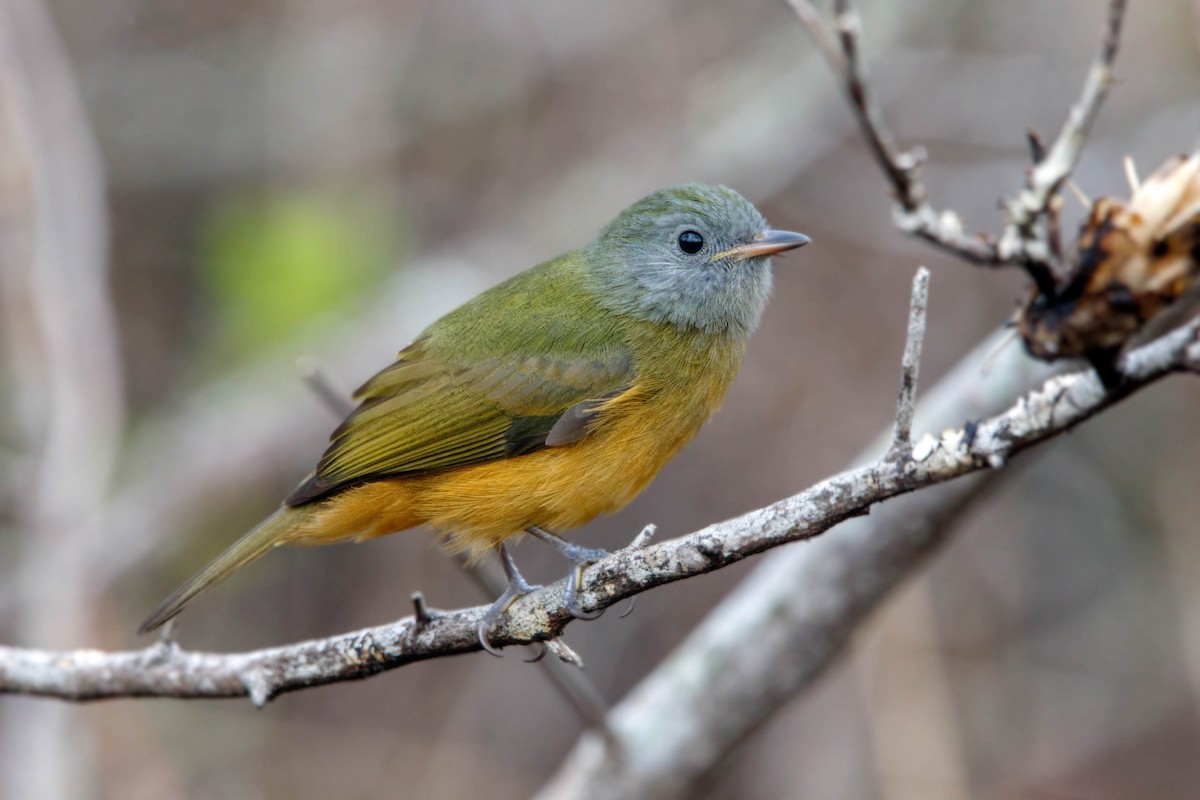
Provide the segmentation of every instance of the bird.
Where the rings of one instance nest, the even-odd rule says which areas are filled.
[[[622,211],[587,246],[543,262],[487,290],[434,322],[353,394],[357,405],[334,431],[316,466],[279,508],[171,594],[143,622],[138,632],[150,632],[175,616],[197,596],[277,546],[362,541],[427,524],[449,548],[478,560],[495,551],[504,567],[508,586],[479,622],[479,641],[491,653],[488,632],[515,599],[534,590],[518,570],[508,544],[524,534],[548,543],[572,563],[565,607],[580,618],[576,592],[583,568],[609,554],[566,541],[560,534],[627,505],[720,407],[763,314],[772,285],[771,257],[810,243],[804,234],[772,229],[756,208],[738,192],[721,185],[687,184],[654,191]]]

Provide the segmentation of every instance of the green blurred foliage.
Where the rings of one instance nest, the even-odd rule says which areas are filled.
[[[212,299],[215,329],[208,355],[240,358],[284,339],[315,320],[346,310],[370,288],[378,285],[387,271],[396,263],[407,240],[401,218],[393,203],[346,202],[330,195],[304,191],[279,191],[225,199],[214,205],[201,224],[199,246],[200,278]]]

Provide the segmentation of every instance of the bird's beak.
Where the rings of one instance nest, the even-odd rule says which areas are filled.
[[[793,232],[767,229],[757,234],[751,242],[730,249],[717,254],[710,259],[710,263],[726,258],[730,258],[735,261],[741,261],[751,258],[767,256],[784,252],[806,245],[812,240],[804,234]]]

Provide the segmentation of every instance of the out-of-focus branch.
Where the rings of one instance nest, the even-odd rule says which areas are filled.
[[[43,4],[37,0],[13,0],[0,6],[0,166],[4,236],[0,287],[9,363],[15,374],[22,444],[27,448],[20,459],[14,519],[24,577],[31,589],[28,601],[13,618],[19,638],[57,646],[80,641],[87,630],[90,601],[87,562],[67,543],[82,532],[95,531],[96,512],[108,489],[123,421],[122,384],[113,312],[109,303],[107,279],[107,218],[101,160],[84,113],[64,47]],[[15,797],[69,797],[88,782],[86,743],[60,710],[22,706],[0,711],[0,749],[7,757],[0,779],[0,795]]]
[[[859,56],[861,19],[851,0],[835,0],[836,40],[809,0],[788,0],[841,82],[862,133],[874,157],[893,188],[896,204],[894,215],[897,227],[973,263],[994,266],[1019,264],[1028,271],[1041,288],[1050,287],[1058,259],[1046,226],[1039,223],[1047,218],[1054,197],[1075,166],[1092,125],[1113,79],[1113,69],[1127,0],[1111,0],[1100,51],[1087,76],[1080,98],[1073,106],[1057,138],[1030,172],[1024,189],[1005,203],[1008,220],[999,239],[986,234],[966,235],[960,218],[953,210],[934,210],[919,175],[925,152],[920,148],[902,152],[874,101]]]
[[[880,501],[1004,464],[1012,455],[1069,429],[1143,387],[1173,372],[1200,369],[1200,320],[1129,354],[1123,363],[1124,383],[1108,392],[1092,371],[1053,377],[1000,414],[960,429],[949,429],[936,439],[918,442],[907,458],[888,457],[830,478],[788,499],[678,538],[642,547],[629,547],[593,565],[583,576],[578,605],[585,611],[595,611],[657,586],[710,572],[782,544],[815,537],[843,521],[863,514]],[[479,650],[477,625],[487,609],[480,607],[416,618],[320,640],[240,654],[189,653],[167,644],[127,653],[41,651],[0,647],[0,691],[78,700],[126,696],[209,697],[249,696],[260,705],[279,694],[321,684],[360,678],[421,660]],[[492,642],[497,647],[556,639],[573,617],[564,604],[565,580],[518,599],[493,629]],[[871,592],[872,583],[887,576],[862,574],[853,593]],[[851,618],[844,627],[846,636],[856,620]]]
[[[101,162],[77,94],[62,45],[43,6],[34,0],[18,0],[0,9],[0,84],[2,90],[0,154],[6,178],[4,208],[7,215],[2,292],[5,331],[21,397],[30,450],[21,471],[27,483],[18,503],[19,529],[27,531],[30,544],[54,556],[55,542],[41,543],[43,536],[56,541],[94,510],[106,493],[123,424],[123,391],[114,317],[107,288],[107,220]]]

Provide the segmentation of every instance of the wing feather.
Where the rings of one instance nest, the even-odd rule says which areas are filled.
[[[584,437],[598,404],[631,385],[632,361],[623,351],[535,356],[500,355],[469,366],[437,358],[421,340],[402,352],[397,361],[366,382],[356,395],[361,404],[331,435],[331,443],[315,471],[287,500],[289,505],[299,505],[366,481],[392,476],[421,474],[521,455],[546,447],[567,445]]]

